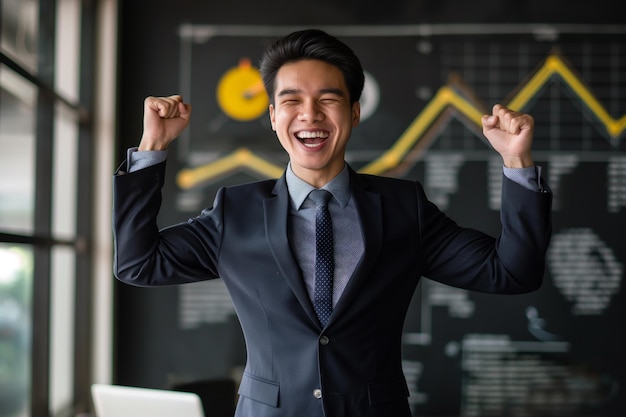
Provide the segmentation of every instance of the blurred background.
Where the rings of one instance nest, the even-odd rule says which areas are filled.
[[[240,93],[256,85],[258,61],[263,48],[279,36],[301,28],[318,27],[343,39],[361,58],[366,74],[361,124],[355,131],[347,152],[348,162],[359,171],[422,181],[429,197],[461,224],[497,234],[502,162],[482,137],[479,118],[497,102],[531,114],[536,118],[534,155],[554,193],[554,230],[543,287],[533,294],[505,297],[470,293],[423,280],[416,293],[404,329],[403,358],[414,416],[481,417],[623,417],[626,413],[626,338],[621,321],[626,313],[624,280],[626,213],[626,20],[614,1],[601,0],[575,6],[563,1],[371,1],[268,2],[64,0],[0,0],[0,417],[93,416],[89,386],[97,382],[165,389],[183,389],[201,383],[223,394],[225,415],[231,412],[246,355],[242,333],[226,290],[219,280],[171,288],[139,289],[116,282],[112,274],[111,224],[111,175],[141,136],[143,100],[148,95],[182,94],[194,107],[194,120],[170,151],[160,224],[164,226],[193,217],[209,204],[220,186],[280,176],[287,159],[269,126],[265,92],[246,100]]]

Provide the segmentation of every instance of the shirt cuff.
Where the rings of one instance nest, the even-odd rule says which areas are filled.
[[[510,168],[503,165],[503,172],[506,177],[531,191],[542,192],[543,188],[541,184],[541,166],[534,166],[523,168]]]
[[[156,150],[138,151],[138,147],[132,147],[127,150],[127,172],[134,172],[160,163],[166,160],[167,154],[167,150]]]

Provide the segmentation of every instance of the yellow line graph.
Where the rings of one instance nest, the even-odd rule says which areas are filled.
[[[371,174],[382,174],[398,166],[409,152],[419,141],[428,129],[442,114],[448,107],[452,107],[480,128],[483,111],[472,104],[454,90],[451,85],[444,85],[437,92],[433,98],[417,116],[393,145],[378,157],[358,171]],[[606,129],[610,137],[616,138],[622,134],[626,128],[626,114],[618,119],[613,118],[574,72],[570,68],[561,56],[554,54],[547,57],[543,64],[506,105],[515,110],[521,110],[553,76],[559,76]],[[211,163],[195,168],[181,170],[177,177],[177,184],[183,189],[188,189],[231,172],[242,168],[250,170],[268,178],[276,178],[283,174],[284,167],[272,163],[256,155],[246,148],[239,148],[232,153]]]
[[[203,182],[220,176],[237,169],[244,168],[251,170],[268,178],[276,178],[282,175],[284,167],[273,164],[262,158],[256,155],[246,148],[239,148],[230,154],[215,161],[196,168],[188,169],[184,169],[179,172],[176,179],[178,185],[183,189],[189,189]]]
[[[626,114],[618,119],[614,119],[598,101],[577,75],[576,76],[573,72],[561,57],[557,55],[549,55],[544,64],[531,79],[510,102],[508,106],[514,109],[521,109],[553,75],[559,75],[562,79],[606,128],[609,135],[614,138],[618,137],[626,128]]]
[[[366,166],[362,167],[360,171],[369,174],[381,174],[397,166],[407,154],[420,139],[425,132],[449,105],[452,105],[470,120],[481,126],[481,116],[484,114],[459,95],[449,86],[443,86],[438,91],[435,96],[414,120],[396,142],[386,151],[379,157]]]

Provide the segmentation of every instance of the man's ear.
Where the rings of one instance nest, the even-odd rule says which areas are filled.
[[[269,114],[271,125],[272,130],[275,131],[276,131],[275,122],[275,115],[274,108],[273,104],[270,104],[269,107]]]
[[[352,126],[355,127],[359,124],[360,120],[360,102],[356,101],[352,106]]]

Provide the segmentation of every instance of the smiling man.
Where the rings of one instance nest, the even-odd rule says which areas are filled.
[[[534,118],[496,104],[491,114],[482,116],[483,133],[504,161],[500,236],[491,236],[477,230],[460,227],[429,201],[420,182],[361,174],[345,163],[345,151],[353,129],[358,125],[364,77],[359,60],[345,43],[318,29],[291,33],[268,47],[261,60],[261,70],[270,101],[269,110],[272,128],[290,159],[283,175],[277,179],[220,188],[212,206],[187,222],[158,230],[156,220],[160,205],[168,145],[188,126],[192,109],[180,96],[148,97],[144,103],[144,130],[139,146],[128,150],[128,158],[114,175],[114,201],[115,275],[122,281],[135,286],[162,286],[222,278],[232,297],[246,340],[247,364],[240,384],[236,417],[376,417],[381,416],[410,417],[407,385],[402,371],[401,338],[405,317],[414,292],[422,277],[469,290],[502,294],[517,294],[536,290],[542,283],[546,252],[551,234],[551,194],[531,156]],[[316,195],[325,189],[328,203]]]

